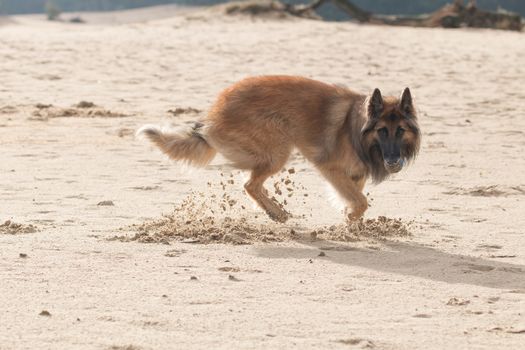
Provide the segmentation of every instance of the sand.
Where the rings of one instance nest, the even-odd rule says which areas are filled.
[[[524,234],[525,190],[525,119],[520,115],[525,97],[525,34],[497,31],[396,28],[292,19],[257,19],[240,16],[221,17],[217,11],[174,12],[158,20],[159,8],[140,11],[140,19],[114,23],[105,13],[85,24],[50,23],[37,16],[20,16],[1,21],[0,34],[0,267],[0,349],[165,349],[182,348],[317,349],[321,348],[432,349],[455,348],[518,349],[525,336],[525,238]],[[243,77],[261,74],[298,74],[368,92],[377,86],[386,93],[397,94],[410,85],[418,107],[423,136],[421,154],[413,165],[381,185],[365,187],[371,205],[362,223],[350,228],[343,225],[343,215],[318,173],[296,153],[283,172],[268,182],[268,188],[293,216],[284,226],[272,223],[242,194],[243,175],[219,156],[208,168],[192,170],[170,161],[144,141],[133,138],[137,128],[147,123],[180,125],[200,118],[220,90]],[[131,18],[127,13],[111,15]]]

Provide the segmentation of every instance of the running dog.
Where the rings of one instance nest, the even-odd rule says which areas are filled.
[[[348,220],[353,221],[361,217],[369,206],[363,191],[366,180],[370,177],[374,183],[382,182],[391,174],[399,172],[406,164],[415,158],[419,150],[421,135],[410,90],[406,88],[399,97],[383,97],[377,87],[369,97],[346,88],[296,76],[262,76],[245,79],[224,90],[219,96],[204,120],[187,128],[168,130],[147,124],[137,132],[145,136],[172,159],[185,162],[193,166],[202,167],[208,164],[218,152],[240,169],[249,170],[252,174],[244,186],[248,195],[275,221],[285,222],[290,216],[275,199],[269,197],[263,185],[265,180],[282,169],[295,147],[307,158],[331,184],[348,205],[345,213]]]

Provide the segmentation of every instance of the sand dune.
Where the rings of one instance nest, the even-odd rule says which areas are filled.
[[[19,16],[0,28],[0,239],[1,349],[73,349],[271,348],[484,349],[517,349],[522,346],[525,329],[525,243],[523,214],[525,210],[525,119],[520,115],[525,97],[524,34],[495,31],[397,28],[301,20],[260,20],[240,16],[223,17],[207,10],[184,13],[159,8],[134,12],[84,15],[88,24],[50,23],[33,16]],[[185,170],[133,136],[136,129],[146,123],[182,124],[202,117],[219,90],[244,77],[265,74],[298,74],[368,92],[377,87],[393,95],[410,85],[418,107],[423,136],[421,155],[411,167],[379,186],[366,186],[371,205],[365,219],[375,222],[382,216],[407,226],[408,234],[395,235],[387,225],[383,236],[368,235],[364,230],[351,238],[327,234],[328,227],[341,224],[342,213],[331,204],[324,182],[299,154],[286,166],[293,169],[293,196],[281,184],[282,199],[294,217],[284,226],[273,226],[242,193],[243,174],[232,170],[221,157],[203,170]],[[133,240],[138,231],[147,237],[159,237],[148,223],[166,223],[188,195],[203,192],[192,199],[209,204],[234,203],[220,215],[247,222],[236,234],[242,242],[219,237],[220,244],[204,244],[193,237]],[[271,229],[270,238],[286,233],[285,239],[256,239],[242,232],[255,224],[256,229]]]
[[[142,8],[130,9],[118,11],[96,12],[65,12],[60,15],[58,21],[69,22],[71,19],[78,18],[82,19],[83,23],[77,23],[76,25],[88,24],[91,25],[117,25],[138,23],[142,23],[150,21],[157,21],[161,19],[168,19],[173,17],[187,15],[196,12],[202,12],[204,8],[198,7],[177,5],[172,4],[168,5],[159,5]],[[47,21],[46,14],[34,14],[32,15],[19,15],[10,17],[12,23],[14,18],[23,21],[27,20],[34,21]],[[0,26],[4,20],[5,23],[9,17],[0,17]]]

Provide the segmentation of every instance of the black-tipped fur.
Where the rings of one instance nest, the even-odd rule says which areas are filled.
[[[160,150],[174,160],[181,161],[190,165],[198,167],[202,167],[208,164],[215,157],[216,152],[208,143],[202,133],[203,123],[196,122],[190,127],[184,127],[176,129],[162,129],[157,126],[151,125],[147,125],[141,128],[136,134],[143,135],[156,145]]]

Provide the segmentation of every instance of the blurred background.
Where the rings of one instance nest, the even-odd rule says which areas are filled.
[[[20,14],[45,12],[46,5],[52,4],[64,11],[108,11],[166,4],[177,4],[187,6],[203,6],[228,2],[223,0],[51,0],[0,0],[0,14]],[[386,14],[415,14],[426,13],[434,11],[452,0],[354,0],[353,3],[362,8],[372,12]],[[503,9],[519,13],[523,16],[525,15],[525,0],[477,0],[478,7],[488,10],[494,10]],[[346,20],[345,14],[338,10],[334,5],[327,3],[317,12],[326,19],[333,20]],[[293,4],[308,3],[308,0],[288,0],[283,2]]]

